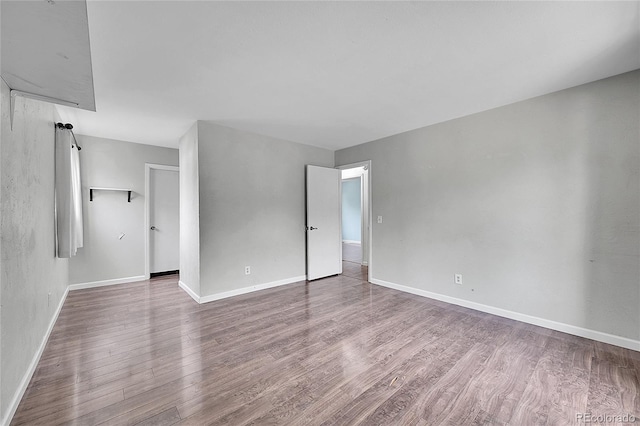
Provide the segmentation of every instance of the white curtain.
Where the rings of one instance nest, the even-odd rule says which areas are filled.
[[[61,258],[69,258],[76,255],[77,249],[83,246],[83,229],[82,202],[79,153],[71,130],[56,125],[55,150],[55,185],[57,256]]]

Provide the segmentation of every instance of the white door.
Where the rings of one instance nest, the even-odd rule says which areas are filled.
[[[150,195],[149,222],[150,226],[149,237],[149,268],[151,274],[179,270],[179,175],[178,171],[151,168],[149,172],[149,189]]]
[[[342,273],[341,219],[341,172],[335,169],[306,165],[306,174],[307,218],[307,279],[312,280]]]

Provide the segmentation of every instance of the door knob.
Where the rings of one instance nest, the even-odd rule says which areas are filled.
[[[151,230],[155,230],[158,229],[154,226],[151,226],[150,228]]]
[[[311,226],[309,229],[310,230],[315,230],[319,228]]]

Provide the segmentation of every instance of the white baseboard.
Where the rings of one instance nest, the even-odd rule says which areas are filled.
[[[524,314],[457,298],[385,281],[373,278],[369,281],[374,284],[417,295],[464,307],[491,314],[550,329],[586,338],[618,346],[637,351],[640,351],[640,340],[636,340],[584,328]]]
[[[126,283],[142,281],[148,278],[143,275],[139,276],[135,276],[116,279],[88,282],[84,283],[70,284],[68,289],[72,291],[76,290],[107,286]]]
[[[356,244],[360,245],[361,243],[361,241],[351,240],[342,240],[343,243],[352,244]]]
[[[50,322],[46,332],[23,377],[17,390],[7,408],[7,412],[1,423],[2,426],[8,426],[16,412],[20,402],[26,391],[30,381],[35,371],[39,361],[42,355],[51,333],[66,299],[69,291],[69,287],[67,287],[62,297]]]
[[[226,298],[257,291],[293,283],[306,280],[306,276],[297,276],[299,277],[294,277],[271,282],[256,285],[252,286],[229,291],[206,296],[200,297],[200,303],[205,303]]]
[[[220,293],[204,296],[198,296],[183,282],[179,280],[179,286],[193,298],[197,302],[201,304],[213,301],[227,298],[253,292],[266,289],[289,284],[306,280],[306,276],[299,276],[285,279],[251,286]]]
[[[179,280],[178,284],[181,289],[182,289],[198,303],[202,303],[200,301],[200,297],[186,284],[181,280]]]

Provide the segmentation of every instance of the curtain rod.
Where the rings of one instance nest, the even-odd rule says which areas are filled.
[[[67,129],[70,131],[74,141],[75,145],[79,151],[83,148],[79,145],[77,141],[74,133],[72,129],[73,129],[73,125],[69,123],[64,124],[60,122],[59,122],[55,124],[58,128],[62,129],[63,128]]]

